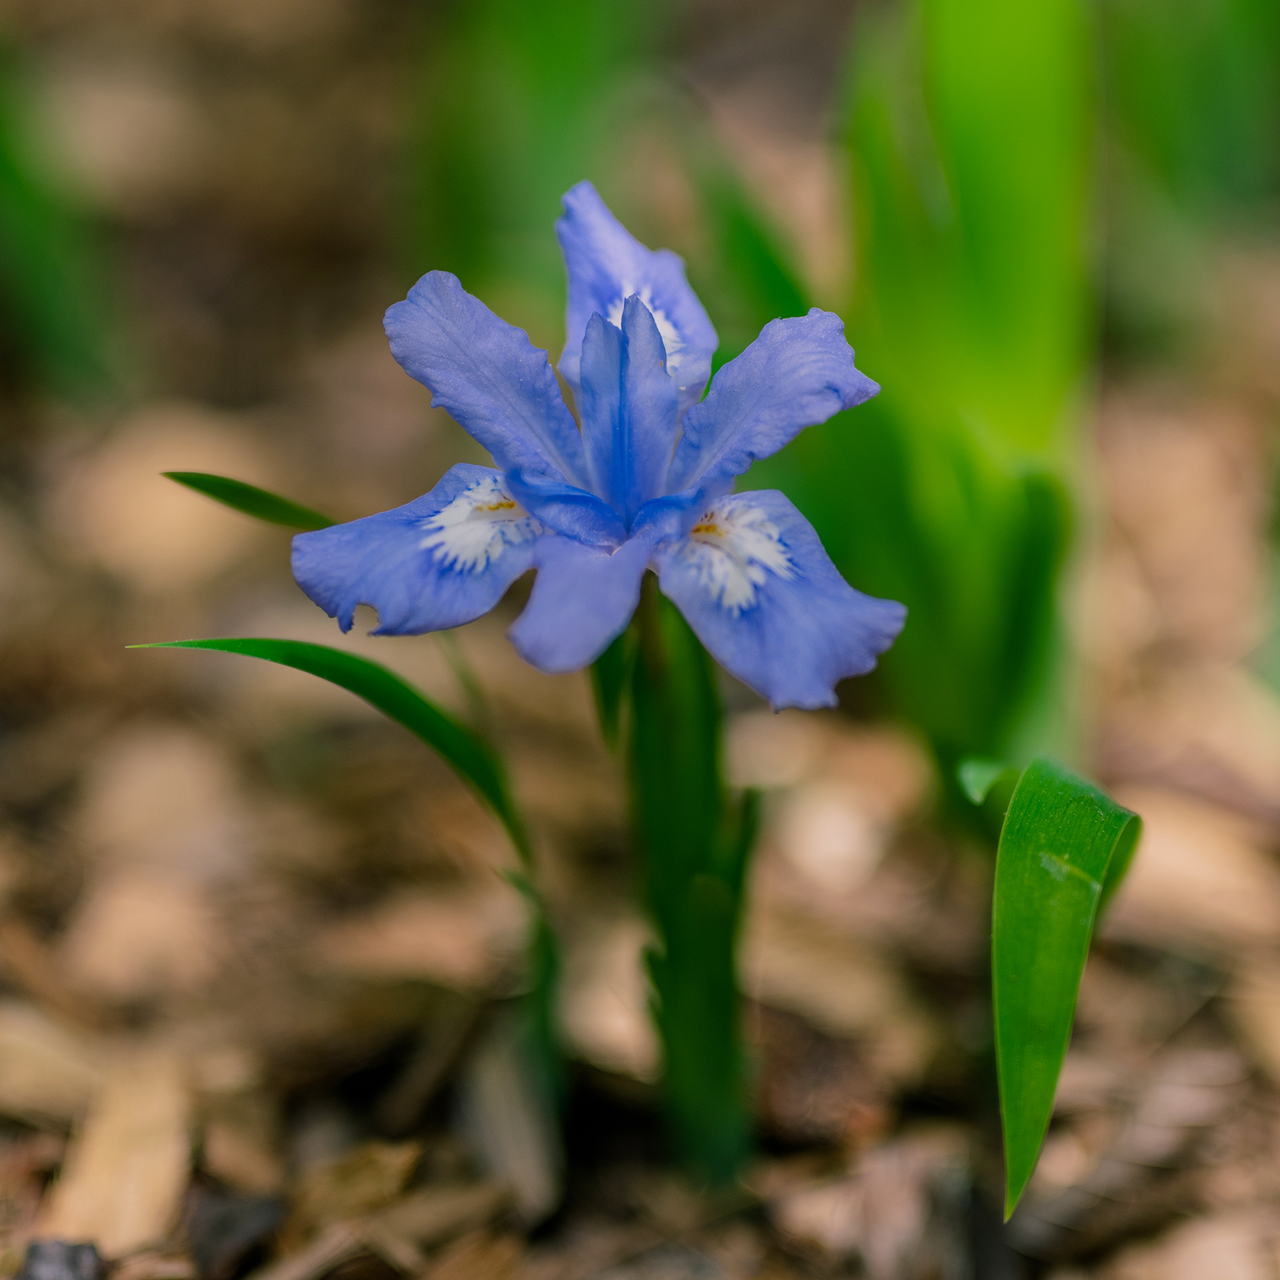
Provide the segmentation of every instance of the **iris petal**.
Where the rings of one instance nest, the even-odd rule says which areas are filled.
[[[505,479],[510,492],[527,509],[549,528],[590,545],[612,550],[626,540],[627,532],[621,515],[597,495],[584,489],[536,474],[513,470]]]
[[[678,387],[668,372],[669,361],[655,318],[639,297],[633,295],[625,300],[623,316],[623,417],[625,432],[619,444],[623,459],[622,496],[625,519],[630,523],[646,501],[662,493],[676,443],[678,428]]]
[[[431,492],[404,506],[352,522],[298,535],[293,539],[292,566],[295,579],[310,598],[349,631],[357,604],[368,604],[378,610],[380,624],[374,634],[413,634],[459,626],[493,609],[514,580],[532,566],[535,548],[546,536],[541,525],[512,499],[499,471],[463,463],[451,468]]]
[[[653,315],[636,295],[625,300],[621,331],[595,314],[590,318],[582,348],[580,403],[587,463],[594,490],[618,512],[628,526],[645,501],[662,493],[678,433],[678,389],[667,372],[665,348]]]
[[[434,403],[442,407],[491,454],[501,470],[521,469],[559,476],[576,484],[585,484],[581,440],[573,418],[563,400],[545,351],[533,347],[524,331],[501,320],[480,301],[463,290],[456,276],[435,270],[420,278],[405,300],[387,309],[385,327],[394,357],[409,374],[432,390]]]
[[[580,357],[587,324],[596,312],[620,327],[625,298],[637,294],[653,314],[667,350],[668,370],[679,389],[679,412],[697,401],[709,375],[712,355],[719,340],[700,302],[686,281],[682,259],[668,250],[651,250],[638,242],[617,220],[589,182],[579,183],[563,197],[564,215],[556,224],[569,278],[566,342],[559,370],[577,393],[580,383]]]
[[[832,564],[810,524],[780,491],[755,491],[711,500],[686,536],[662,543],[654,557],[663,592],[677,605],[707,650],[729,671],[777,707],[813,708],[836,705],[835,685],[840,679],[869,672],[900,631],[907,611],[900,603],[868,596],[850,587]]]
[[[684,415],[684,436],[676,451],[666,486],[671,492],[743,474],[755,460],[775,453],[803,430],[876,395],[880,387],[854,367],[854,353],[844,336],[844,324],[837,315],[814,308],[805,316],[771,321],[744,352],[719,370],[705,399]]]
[[[610,324],[598,314],[593,314],[588,321],[581,346],[580,381],[577,400],[582,422],[582,434],[587,469],[593,491],[612,505],[616,502],[617,441],[622,432],[622,378],[623,338],[620,328]]]
[[[540,540],[535,553],[537,574],[528,604],[508,633],[519,654],[537,668],[554,673],[577,670],[593,661],[625,629],[638,603],[641,580],[652,550],[645,539],[631,539],[612,553],[586,546],[572,539],[559,537]]]

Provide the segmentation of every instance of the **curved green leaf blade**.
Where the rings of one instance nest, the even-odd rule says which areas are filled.
[[[310,642],[263,638],[213,638],[130,646],[134,648],[191,648],[237,653],[292,667],[323,678],[361,697],[438,752],[501,820],[522,860],[528,865],[531,855],[527,832],[510,796],[502,764],[490,745],[387,667],[354,654]]]
[[[336,522],[320,513],[253,485],[227,477],[201,472],[172,471],[162,473],[165,477],[243,513],[270,523],[306,531],[329,527]]]
[[[1142,829],[1140,818],[1061,765],[1043,757],[1031,762],[1015,789],[1000,838],[995,877],[992,956],[995,1038],[1006,1164],[1006,1219],[1012,1214],[1034,1170],[1052,1112],[1056,1086],[1069,1041],[1078,990],[1095,921],[1129,865]]]

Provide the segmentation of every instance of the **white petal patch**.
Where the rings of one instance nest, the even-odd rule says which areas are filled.
[[[437,560],[445,566],[464,572],[482,572],[503,553],[506,547],[529,541],[544,532],[541,524],[505,492],[498,477],[485,477],[461,493],[437,513],[424,521],[423,526],[428,532],[419,544],[422,548],[435,551]]]
[[[783,579],[792,578],[793,570],[778,528],[763,509],[752,504],[750,493],[718,499],[704,511],[678,552],[679,557],[694,568],[700,581],[714,601],[735,615],[755,605],[758,587],[764,584],[771,573]]]
[[[624,282],[621,296],[610,305],[606,319],[617,328],[621,328],[626,297],[636,295],[650,312],[664,344],[667,370],[671,377],[679,384],[678,373],[682,363],[685,346],[676,327],[663,310],[652,305],[652,290],[647,286],[637,289]],[[679,386],[679,390],[685,390],[685,386]]]

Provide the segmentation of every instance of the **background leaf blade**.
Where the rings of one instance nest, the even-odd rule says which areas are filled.
[[[267,522],[304,531],[326,528],[337,522],[324,515],[259,487],[227,477],[201,472],[172,471],[162,473],[165,477],[242,513]]]
[[[119,390],[121,354],[109,336],[121,329],[120,318],[108,303],[115,291],[105,258],[103,241],[88,215],[57,178],[40,130],[38,105],[45,91],[27,54],[9,42],[8,34],[0,35],[0,348],[13,347],[39,380],[81,401],[103,400]]]
[[[997,1064],[1006,1161],[1006,1218],[1011,1215],[1032,1175],[1051,1116],[1056,1086],[1068,1045],[1078,990],[1097,914],[1130,861],[1141,831],[1141,819],[1063,766],[1041,756],[1028,766],[1015,790],[1001,836],[996,867],[992,928],[993,1003]]]

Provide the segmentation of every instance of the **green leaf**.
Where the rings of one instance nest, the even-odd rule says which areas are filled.
[[[620,740],[623,697],[630,677],[635,655],[634,631],[629,629],[610,644],[591,666],[592,683],[602,735],[610,750],[617,750]]]
[[[750,195],[718,141],[675,113],[670,117],[674,136],[681,137],[685,166],[698,197],[704,234],[697,244],[682,245],[688,257],[690,282],[714,317],[720,342],[713,359],[713,373],[741,353],[757,336],[765,324],[778,317],[804,315],[811,304],[784,240]]]
[[[632,667],[629,760],[633,812],[647,907],[654,925],[656,946],[647,958],[655,995],[655,1016],[664,1052],[663,1094],[671,1136],[682,1159],[694,1174],[716,1185],[732,1180],[748,1150],[750,1126],[735,963],[747,864],[757,825],[758,797],[748,792],[739,809],[729,803],[721,771],[721,712],[712,661],[676,607],[658,592],[654,575],[646,575],[635,624],[640,648]]]
[[[321,514],[256,486],[230,478],[202,472],[171,471],[162,473],[165,477],[243,513],[270,523],[306,531],[328,528],[336,522]]]
[[[1280,192],[1280,7],[1271,0],[1197,0],[1179,7],[1176,21],[1162,0],[1117,0],[1106,9],[1108,104],[1118,140],[1181,210],[1205,220],[1250,218],[1266,226]]]
[[[1091,343],[1087,232],[1094,172],[1089,8],[1072,0],[905,0],[857,6],[840,131],[848,161],[855,256],[854,295],[842,310],[860,367],[884,387],[877,399],[803,433],[788,448],[755,466],[744,487],[782,488],[812,522],[830,557],[856,587],[907,604],[910,621],[864,689],[926,732],[951,782],[960,758],[1005,756],[1024,732],[1027,714],[1044,705],[1056,642],[1055,585],[1072,529],[1063,480]]]
[[[42,145],[36,107],[43,97],[29,55],[0,36],[0,329],[5,347],[13,346],[48,383],[74,396],[92,399],[115,390],[119,370],[114,338],[122,328],[108,301],[113,295],[100,244],[86,216],[63,191],[46,161],[48,146]]]
[[[1007,774],[1019,772],[1016,768],[1001,761],[968,756],[958,765],[957,776],[963,790],[973,804],[980,805],[984,802],[997,782]]]
[[[992,960],[995,1037],[1006,1166],[1006,1219],[1011,1215],[1032,1175],[1052,1113],[1055,1090],[1068,1045],[1078,989],[1096,919],[1128,868],[1141,833],[1141,819],[1057,762],[1041,757],[1029,764],[1013,794],[999,843],[994,887]]]
[[[502,764],[491,746],[391,670],[371,660],[327,646],[302,641],[262,638],[214,638],[131,646],[135,648],[193,648],[243,654],[308,672],[354,693],[403,726],[440,754],[502,822],[523,862],[527,865],[532,861],[529,840],[522,820],[513,803]]]
[[[534,6],[522,0],[471,0],[427,7],[412,166],[411,281],[426,261],[446,264],[477,294],[524,327],[536,321],[531,337],[540,343],[539,325],[558,341],[563,304],[563,266],[551,229],[559,213],[562,194],[585,177],[607,190],[612,173],[628,174],[632,151],[626,144],[636,118],[635,84],[667,24],[664,4],[641,6],[584,0],[551,0]],[[512,303],[529,314],[510,314]]]

